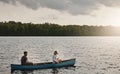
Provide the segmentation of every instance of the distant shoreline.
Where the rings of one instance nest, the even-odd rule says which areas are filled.
[[[120,36],[34,36],[30,35],[32,36],[0,36],[1,37],[120,37]]]
[[[25,23],[10,21],[8,22],[0,22],[0,36],[120,36],[120,27],[104,26],[95,26],[81,25],[83,26],[79,25],[63,25],[48,23],[41,24]]]

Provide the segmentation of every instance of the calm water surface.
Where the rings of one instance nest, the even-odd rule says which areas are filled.
[[[120,74],[120,37],[0,37],[0,74],[11,74],[10,65],[11,64],[20,64],[20,59],[23,54],[23,51],[27,51],[29,52],[28,55],[29,61],[31,61],[35,63],[52,61],[52,56],[54,51],[56,50],[58,51],[61,58],[64,59],[76,58],[76,61],[75,68],[64,68],[58,69],[58,73],[56,74]],[[25,74],[54,74],[52,69],[44,69],[42,70],[35,70],[31,72],[26,72]],[[12,74],[24,74],[23,72],[19,71],[16,71]]]

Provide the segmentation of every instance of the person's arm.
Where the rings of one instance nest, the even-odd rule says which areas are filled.
[[[57,55],[56,58],[58,63],[60,63],[62,61],[59,57],[59,55]]]
[[[28,58],[26,56],[25,61],[26,59],[26,64],[28,62]]]

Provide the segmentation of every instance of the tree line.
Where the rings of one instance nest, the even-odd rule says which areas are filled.
[[[0,22],[0,36],[118,36],[120,35],[119,31],[120,33],[120,27],[104,26],[96,26],[80,25],[62,25],[50,23],[37,24],[29,23],[25,23],[10,21],[8,22]]]

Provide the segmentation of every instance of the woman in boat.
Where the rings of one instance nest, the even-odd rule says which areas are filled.
[[[53,63],[59,63],[63,61],[58,57],[58,52],[56,51],[54,51],[53,59]]]
[[[21,61],[21,65],[33,65],[33,63],[28,61],[27,54],[28,56],[28,52],[26,51],[24,51],[24,56],[22,56]]]

